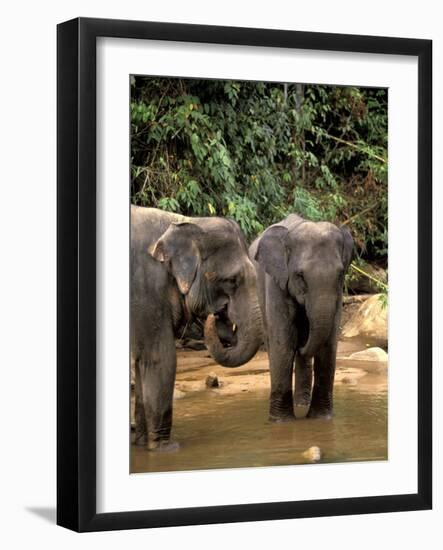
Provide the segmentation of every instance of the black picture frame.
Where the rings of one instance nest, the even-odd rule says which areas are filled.
[[[428,40],[273,30],[117,20],[79,18],[59,24],[57,34],[57,174],[58,188],[57,211],[57,317],[57,524],[78,531],[93,531],[327,516],[431,509],[432,505],[432,163],[432,42]],[[272,47],[416,56],[418,60],[418,406],[418,490],[416,494],[235,505],[97,514],[96,509],[96,199],[96,41],[97,37],[106,37]]]

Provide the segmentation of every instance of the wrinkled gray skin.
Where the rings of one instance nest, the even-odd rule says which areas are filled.
[[[221,218],[189,218],[155,209],[131,206],[131,350],[135,361],[136,381],[136,443],[160,450],[175,448],[176,444],[170,441],[172,418],[172,401],[176,369],[175,337],[180,337],[191,318],[201,318],[205,324],[205,343],[214,359],[223,366],[234,367],[242,365],[254,356],[263,339],[260,312],[257,297],[255,268],[249,258],[246,244],[236,222]]]
[[[271,383],[270,420],[281,421],[294,419],[293,396],[293,373],[295,360],[295,387],[294,400],[296,405],[310,405],[308,417],[331,418],[333,407],[333,388],[336,360],[337,337],[341,314],[344,276],[352,258],[353,240],[347,227],[338,228],[327,222],[309,222],[296,215],[290,215],[279,223],[269,227],[250,247],[250,257],[254,259],[258,276],[258,291],[270,364]]]

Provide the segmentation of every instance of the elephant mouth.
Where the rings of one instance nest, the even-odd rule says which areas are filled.
[[[249,306],[243,315],[238,315],[239,305],[229,302],[226,308],[217,309],[216,312],[209,313],[206,319],[204,328],[205,344],[214,360],[224,367],[235,368],[245,364],[254,356],[263,340],[261,325],[261,318],[258,304],[253,295]],[[235,323],[239,323],[238,330]]]
[[[214,315],[216,319],[216,328],[220,341],[225,348],[234,347],[237,345],[237,328],[236,324],[232,322],[228,315],[227,310],[227,305],[217,312]]]

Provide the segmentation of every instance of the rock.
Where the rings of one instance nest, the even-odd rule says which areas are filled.
[[[220,386],[219,382],[218,377],[215,373],[210,373],[206,378],[205,385],[206,383],[206,387],[211,388],[219,387]]]
[[[312,446],[306,450],[302,453],[303,458],[304,458],[310,462],[318,462],[321,458],[321,451],[319,447],[317,446]]]
[[[346,338],[360,337],[371,341],[381,347],[387,348],[387,306],[384,305],[381,298],[381,294],[375,294],[365,301],[345,324],[342,330],[342,336]]]
[[[380,292],[380,289],[376,282],[363,274],[359,273],[352,269],[352,277],[347,286],[348,290],[356,294],[372,294]],[[384,269],[375,265],[367,264],[362,268],[367,274],[385,284],[387,284],[387,274]]]
[[[357,385],[358,381],[355,377],[349,376],[344,376],[341,380],[342,383],[344,384],[353,385]]]
[[[179,389],[175,388],[174,390],[173,397],[175,399],[182,399],[186,394],[185,392]]]
[[[351,367],[347,366],[343,366],[342,358],[335,373],[335,382],[344,384],[353,385],[357,385],[360,379],[367,375],[367,370],[363,367],[357,367],[353,366]],[[345,361],[349,359],[348,356]],[[346,362],[343,364],[346,365]]]
[[[368,361],[387,362],[388,360],[388,354],[382,349],[378,347],[372,347],[355,353],[354,353],[349,356],[349,359],[356,360]]]

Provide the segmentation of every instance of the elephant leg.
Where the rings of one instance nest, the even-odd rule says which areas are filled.
[[[143,403],[143,395],[139,364],[141,360],[137,359],[135,361],[135,438],[134,442],[136,445],[143,446],[147,444],[148,440],[147,428],[144,404]]]
[[[268,336],[267,340],[271,381],[270,409],[269,420],[274,421],[290,421],[295,419],[293,404],[293,379],[295,348],[295,336],[294,309],[292,304],[288,302],[282,292],[273,281],[269,279],[268,286],[266,320]]]
[[[297,406],[309,406],[311,401],[312,379],[313,375],[312,360],[311,358],[306,359],[297,352],[295,360],[295,387],[294,404]]]
[[[167,325],[145,344],[144,358],[140,362],[139,366],[145,415],[148,432],[148,446],[150,450],[172,450],[178,448],[178,444],[170,440],[170,435],[172,423],[172,406],[176,367],[176,352],[172,326]]]
[[[310,418],[323,418],[328,419],[332,417],[333,411],[333,389],[336,361],[336,343],[329,342],[314,358],[314,382],[310,408],[307,416]]]
[[[292,388],[294,352],[290,350],[285,350],[286,354],[280,349],[278,354],[276,350],[272,351],[274,347],[270,341],[269,352],[270,362],[271,384],[270,407],[269,419],[272,421],[290,421],[295,419],[293,404],[293,393]]]

